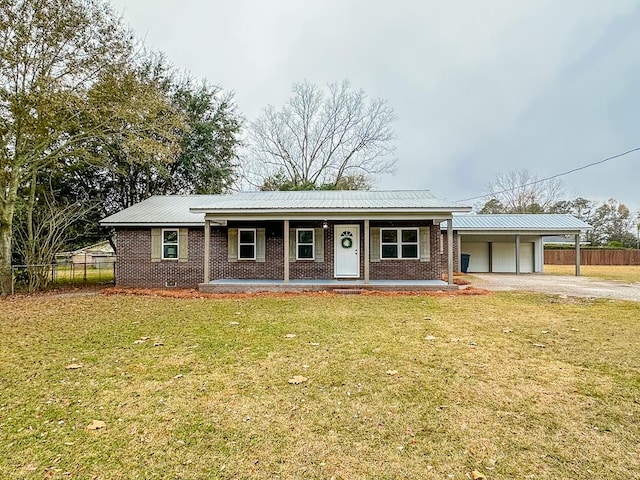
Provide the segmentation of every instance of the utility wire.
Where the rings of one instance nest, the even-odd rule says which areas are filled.
[[[622,157],[635,152],[640,151],[640,146],[627,151],[595,162],[560,173],[541,179],[496,192],[487,193],[479,196],[462,199],[456,202],[463,202],[480,199],[505,193],[521,188],[526,187],[547,181],[560,177],[604,163],[614,159]]]

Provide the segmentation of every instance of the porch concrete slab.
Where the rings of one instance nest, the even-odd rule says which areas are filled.
[[[254,280],[220,279],[206,283],[201,283],[198,287],[199,291],[207,293],[236,293],[259,292],[290,292],[348,290],[408,291],[449,291],[458,289],[458,285],[448,285],[445,281],[433,280],[375,280],[365,284],[363,280],[336,280],[308,279],[292,280],[286,283],[281,280]]]

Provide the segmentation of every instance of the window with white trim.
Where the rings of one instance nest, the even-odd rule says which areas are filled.
[[[179,243],[179,229],[166,229],[162,231],[162,259],[178,259],[179,253],[178,245]]]
[[[238,259],[243,260],[256,260],[256,229],[238,229]]]
[[[296,260],[314,260],[314,229],[306,228],[298,228],[296,231]]]
[[[380,236],[381,254],[381,259],[419,259],[419,229],[415,228],[382,228]]]

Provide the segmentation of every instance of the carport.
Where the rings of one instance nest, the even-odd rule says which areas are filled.
[[[575,274],[580,275],[580,235],[592,227],[571,215],[560,214],[478,214],[476,215],[458,215],[453,217],[454,242],[457,252],[456,256],[458,271],[462,264],[461,255],[469,255],[469,263],[467,271],[471,273],[527,273],[542,272],[544,268],[544,250],[542,237],[552,235],[570,235],[575,237]]]

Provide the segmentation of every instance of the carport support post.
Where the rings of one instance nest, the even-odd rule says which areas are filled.
[[[520,275],[520,236],[518,233],[515,237],[515,255],[516,275]]]
[[[454,220],[451,218],[447,220],[447,276],[449,285],[454,285],[453,268],[453,229],[452,225]]]
[[[457,240],[456,245],[457,243],[457,254],[456,258],[457,266],[457,271],[461,272],[462,270],[462,260],[461,262],[462,257],[461,238],[459,232],[456,236],[455,234]]]
[[[284,230],[283,234],[284,242],[283,274],[284,278],[283,279],[284,283],[289,283],[290,279],[290,274],[289,269],[290,265],[289,260],[290,250],[289,252],[290,232],[290,225],[289,220],[284,220]]]
[[[205,220],[204,233],[204,241],[205,245],[204,252],[204,283],[210,283],[210,267],[209,269],[210,261],[210,238],[211,220]]]
[[[576,234],[575,237],[575,274],[576,276],[580,276],[580,234]]]

